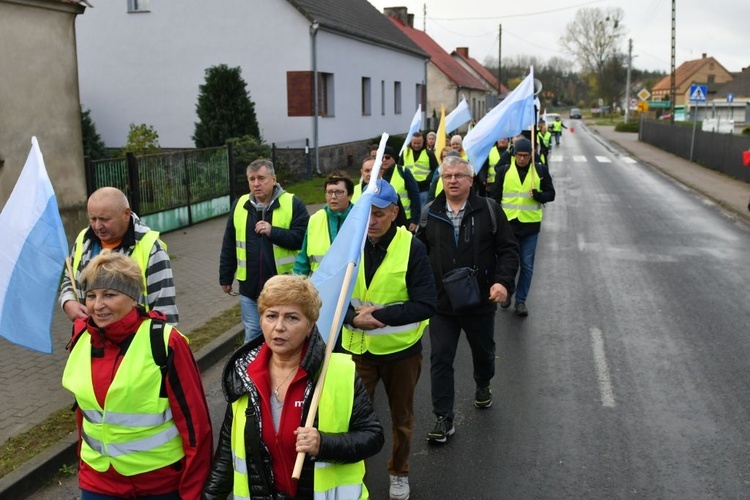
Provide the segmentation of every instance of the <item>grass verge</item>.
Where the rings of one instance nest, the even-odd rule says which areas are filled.
[[[70,433],[75,431],[75,413],[71,411],[69,406],[55,411],[41,423],[23,433],[8,439],[0,448],[0,477],[3,477],[60,440]],[[190,345],[193,352],[197,352],[204,346],[234,326],[241,322],[240,306],[237,304],[223,313],[212,318],[203,325],[189,332]]]

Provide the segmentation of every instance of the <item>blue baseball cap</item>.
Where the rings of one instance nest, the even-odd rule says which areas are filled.
[[[378,179],[376,182],[376,191],[372,198],[372,205],[381,208],[385,208],[391,204],[397,205],[398,203],[399,197],[395,190],[388,182],[383,179]]]

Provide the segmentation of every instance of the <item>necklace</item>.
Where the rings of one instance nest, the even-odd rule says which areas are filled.
[[[276,386],[274,390],[273,388],[273,393],[275,397],[278,397],[279,393],[279,389],[289,380],[292,374],[296,373],[296,368],[291,370],[283,380],[283,381]]]

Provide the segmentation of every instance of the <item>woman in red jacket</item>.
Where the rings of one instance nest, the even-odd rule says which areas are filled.
[[[81,276],[89,318],[76,320],[68,359],[63,376],[63,386],[75,394],[79,434],[79,484],[84,500],[120,498],[144,498],[165,500],[198,498],[209,471],[212,457],[212,434],[209,414],[199,371],[185,337],[166,323],[163,314],[155,311],[147,313],[137,303],[145,288],[137,262],[122,254],[105,251],[90,262]]]

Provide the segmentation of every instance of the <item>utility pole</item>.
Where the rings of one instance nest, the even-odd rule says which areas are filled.
[[[502,64],[501,62],[502,58],[502,23],[499,26],[499,34],[498,41],[499,39],[498,52],[498,97],[502,92],[501,68]]]
[[[676,0],[672,0],[671,38],[671,68],[670,91],[670,112],[671,116],[670,121],[671,125],[674,125],[675,117],[676,80],[676,63],[675,59],[676,53]]]
[[[625,104],[625,123],[628,123],[629,119],[630,95],[631,77],[632,55],[632,39],[629,39],[628,60],[627,74],[626,81]]]
[[[423,32],[427,33],[426,32],[426,27],[427,9],[427,3],[423,4]]]

